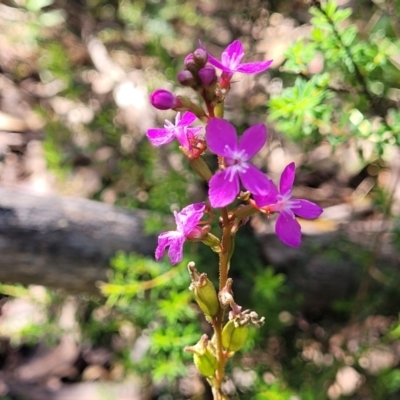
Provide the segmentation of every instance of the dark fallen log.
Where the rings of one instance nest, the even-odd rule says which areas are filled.
[[[143,211],[128,211],[109,205],[91,200],[53,196],[40,196],[19,190],[0,188],[0,282],[17,282],[25,284],[37,284],[79,292],[97,292],[96,282],[105,281],[110,259],[119,250],[153,256],[157,237],[144,234],[143,223],[150,213]],[[366,268],[352,255],[369,251],[376,235],[388,228],[380,223],[374,228],[371,224],[360,221],[347,224],[342,230],[303,237],[303,245],[295,249],[283,245],[272,231],[254,232],[266,263],[275,267],[277,271],[286,273],[289,279],[305,296],[305,304],[313,308],[329,307],[332,301],[346,298],[356,291]],[[398,254],[389,243],[382,239],[378,254],[374,254],[376,268],[398,268]]]
[[[17,282],[25,284],[39,284],[51,287],[61,287],[71,291],[81,291],[92,292],[96,291],[96,281],[105,280],[110,258],[119,250],[129,252],[133,251],[143,255],[153,255],[156,244],[156,237],[145,235],[143,228],[143,223],[148,214],[142,211],[128,211],[106,204],[90,200],[53,196],[41,196],[14,189],[0,188],[0,282]]]

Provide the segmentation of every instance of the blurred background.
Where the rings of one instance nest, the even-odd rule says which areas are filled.
[[[202,42],[217,59],[228,44],[238,38],[245,46],[245,61],[274,59],[271,69],[256,76],[235,75],[227,100],[225,117],[241,131],[257,122],[268,124],[268,143],[253,162],[277,183],[286,164],[296,161],[295,197],[309,199],[325,209],[321,219],[301,222],[304,238],[299,249],[286,248],[274,235],[274,220],[256,216],[239,231],[231,271],[237,303],[266,317],[266,325],[253,333],[245,349],[231,360],[225,389],[232,399],[299,400],[347,399],[395,400],[400,398],[400,327],[399,314],[400,194],[400,0],[310,2],[278,0],[197,1],[159,0],[3,0],[0,7],[0,244],[2,251],[0,297],[0,400],[211,399],[206,381],[197,373],[183,347],[196,343],[202,332],[211,332],[201,313],[193,304],[185,265],[190,259],[217,281],[216,258],[196,243],[185,245],[186,258],[178,267],[152,261],[156,234],[171,228],[171,212],[206,197],[207,187],[189,167],[175,143],[153,149],[146,137],[147,128],[163,126],[165,119],[174,120],[175,112],[153,110],[148,101],[149,92],[162,88],[197,98],[195,93],[176,84],[175,76],[183,67],[183,59]],[[138,230],[129,230],[132,223],[138,223]]]

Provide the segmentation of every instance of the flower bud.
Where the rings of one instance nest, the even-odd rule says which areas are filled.
[[[195,365],[199,371],[203,376],[209,377],[214,375],[217,368],[217,360],[213,351],[213,347],[209,341],[207,335],[203,335],[199,341],[195,346],[190,346],[185,348],[185,351],[193,353],[193,360]]]
[[[193,75],[193,76],[197,76],[199,68],[200,68],[196,63],[194,59],[193,53],[189,53],[191,54],[187,55],[184,61],[184,65],[186,69],[190,71]]]
[[[192,87],[196,85],[196,81],[191,72],[187,70],[183,70],[177,73],[177,80],[181,85],[185,86]]]
[[[234,320],[230,320],[224,327],[222,333],[222,341],[223,347],[225,347],[228,351],[235,352],[241,349],[244,345],[247,339],[248,335],[248,326],[244,325],[240,325],[236,326]]]
[[[215,316],[218,312],[220,307],[216,291],[214,286],[212,282],[207,278],[207,274],[203,273],[200,274],[195,267],[195,263],[191,261],[188,265],[189,274],[190,274],[192,282],[189,289],[193,291],[195,299],[200,308],[204,313],[207,317],[211,318]]]
[[[194,60],[193,53],[190,53],[185,57],[184,62],[184,66],[187,67],[189,65],[194,64]]]
[[[150,94],[150,101],[152,105],[156,108],[160,110],[167,110],[175,107],[178,105],[179,101],[175,95],[170,92],[166,90],[159,89],[154,91],[154,92]]]
[[[221,245],[220,241],[217,237],[210,233],[208,233],[206,237],[202,240],[203,243],[211,248],[214,252],[219,253],[221,252]],[[210,228],[211,230],[211,225]]]
[[[214,67],[212,66],[205,66],[200,70],[198,74],[201,81],[202,81],[203,85],[207,87],[216,81],[216,71]]]
[[[201,67],[205,66],[208,60],[208,56],[207,52],[203,49],[201,48],[197,48],[193,53],[193,59],[196,64]]]

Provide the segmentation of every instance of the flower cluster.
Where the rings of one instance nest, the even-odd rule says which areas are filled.
[[[200,48],[187,56],[184,63],[186,68],[178,73],[177,80],[183,85],[193,88],[204,101],[205,109],[185,97],[177,96],[165,90],[157,90],[150,95],[150,100],[153,106],[161,110],[173,109],[178,112],[174,123],[166,120],[164,128],[153,128],[148,130],[147,135],[153,146],[159,146],[177,139],[183,153],[189,160],[200,159],[202,163],[202,169],[207,168],[201,156],[207,148],[218,157],[218,169],[215,173],[201,174],[201,176],[211,176],[208,182],[208,200],[211,208],[225,208],[233,204],[238,198],[246,202],[251,210],[250,215],[260,211],[268,215],[279,213],[274,229],[281,241],[290,246],[297,247],[301,242],[301,227],[296,217],[310,219],[317,218],[323,211],[318,205],[303,199],[292,199],[292,191],[295,175],[295,164],[291,163],[283,171],[278,189],[270,179],[250,162],[266,143],[267,137],[267,130],[264,124],[257,124],[250,127],[239,137],[234,126],[222,118],[221,106],[230,87],[233,75],[237,72],[248,74],[260,73],[268,69],[272,61],[241,63],[244,56],[243,46],[237,39],[223,51],[220,61],[208,54],[204,46],[200,42]],[[183,259],[183,245],[186,240],[201,240],[205,242],[208,231],[201,227],[203,215],[206,211],[206,203],[191,204],[175,214],[176,230],[160,233],[155,259],[160,259],[169,246],[168,254],[173,265],[179,262]],[[205,125],[205,134],[202,125],[192,126],[198,120]],[[230,211],[233,216],[237,207]],[[216,68],[222,71],[218,76]]]

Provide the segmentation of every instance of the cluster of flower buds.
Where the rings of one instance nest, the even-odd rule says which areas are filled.
[[[197,48],[194,52],[190,54],[185,58],[184,63],[185,69],[181,71],[177,74],[177,80],[181,85],[190,87],[196,90],[203,87],[208,87],[214,83],[216,83],[217,78],[217,74],[215,69],[212,65],[207,65],[208,55],[206,51],[202,48]]]
[[[243,46],[240,41],[236,40],[227,47],[223,52],[221,56],[221,61],[217,60],[207,52],[203,45],[187,56],[184,61],[184,69],[177,74],[177,81],[183,86],[190,87],[200,94],[209,110],[223,102],[230,87],[231,80],[235,72],[250,74],[254,74],[262,72],[270,67],[272,60],[268,60],[261,62],[257,62],[241,63],[244,56]],[[188,98],[177,96],[167,90],[159,89],[150,94],[150,102],[156,108],[162,110],[172,109],[178,111],[190,111],[194,113],[201,119],[206,116],[203,109],[197,105],[191,102]],[[216,67],[221,71],[220,77],[217,74]]]

